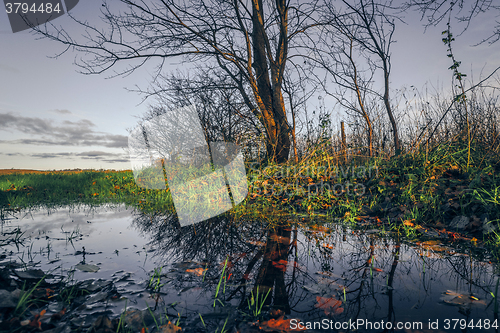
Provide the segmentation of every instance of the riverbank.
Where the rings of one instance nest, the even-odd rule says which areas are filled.
[[[310,216],[318,215],[341,219],[352,227],[367,227],[396,231],[409,238],[428,237],[445,237],[483,243],[498,256],[500,245],[500,234],[498,227],[500,219],[500,159],[483,147],[476,146],[468,154],[468,149],[455,142],[440,145],[431,150],[409,153],[391,158],[352,158],[348,163],[338,164],[338,160],[317,150],[297,164],[269,165],[250,163],[246,164],[249,193],[244,201],[227,213],[236,217],[265,218],[273,214],[302,214]],[[17,171],[9,173],[4,169],[0,174],[0,209],[12,210],[41,206],[60,206],[77,202],[85,204],[122,203],[137,207],[143,212],[175,212],[169,190],[155,190],[138,187],[131,171],[85,170],[42,172]]]

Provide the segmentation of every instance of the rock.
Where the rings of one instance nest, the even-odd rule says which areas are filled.
[[[79,264],[75,266],[75,268],[81,270],[79,271],[88,272],[92,272],[92,273],[96,272],[100,269],[98,266],[90,264]]]
[[[449,210],[450,210],[450,205],[451,204],[447,203],[445,204],[440,207],[441,211],[446,212]]]
[[[10,270],[6,268],[2,269],[0,269],[0,287],[7,287],[9,286],[11,281],[10,274]]]
[[[115,328],[112,322],[108,317],[104,316],[99,316],[95,322],[93,323],[91,327],[88,331],[88,333],[115,333]]]
[[[498,227],[493,221],[489,221],[488,215],[487,214],[483,214],[479,219],[482,224],[482,230],[483,234],[487,234],[495,231],[499,228]]]
[[[124,320],[128,328],[135,332],[135,331],[139,332],[144,326],[144,325],[148,326],[154,322],[154,319],[149,311],[147,310],[142,311],[134,309],[126,311]]]
[[[108,298],[109,294],[109,293],[105,291],[101,291],[91,296],[85,303],[87,306],[95,303],[104,301]]]
[[[11,293],[6,290],[0,290],[0,309],[5,308],[15,308],[17,304],[17,303],[12,296]]]
[[[44,331],[44,333],[71,333],[72,331],[69,325],[62,325],[64,326],[60,326],[47,331]]]
[[[105,288],[110,287],[111,287],[113,282],[100,279],[96,280],[86,280],[82,282],[79,286],[80,289],[84,289],[90,292],[93,292],[100,291]]]
[[[368,206],[364,205],[360,210],[360,214],[363,215],[369,215],[374,213],[374,210],[370,209]]]
[[[456,216],[450,223],[449,228],[454,230],[458,230],[462,231],[463,230],[468,226],[469,222],[469,218],[465,216]]]
[[[27,280],[38,281],[45,277],[46,274],[41,270],[39,269],[29,269],[31,270],[21,271],[14,271],[16,275],[20,278],[24,280]]]

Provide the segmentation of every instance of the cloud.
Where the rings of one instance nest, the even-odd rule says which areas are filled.
[[[10,153],[0,152],[0,155],[13,156],[24,156],[24,154],[20,153]]]
[[[46,159],[60,158],[71,159],[78,159],[93,160],[105,162],[129,162],[129,160],[125,154],[114,153],[102,151],[85,151],[87,152],[74,153],[70,152],[50,153],[37,153],[29,155],[33,158]]]
[[[111,148],[123,148],[128,146],[128,140],[127,136],[93,131],[96,126],[91,120],[83,119],[76,121],[65,120],[58,124],[52,120],[35,117],[28,117],[18,116],[11,113],[0,113],[0,131],[17,131],[28,135],[30,139],[20,139],[9,141],[0,141],[3,143],[20,144],[76,146],[101,146]],[[67,110],[55,110],[61,113],[72,113]],[[33,138],[33,136],[39,136],[39,138]]]
[[[55,158],[68,157],[73,157],[71,156],[75,154],[67,153],[38,153],[34,154],[31,154],[30,157],[45,159]]]
[[[61,114],[71,114],[73,113],[66,109],[55,109],[51,111],[53,111],[53,112]]]

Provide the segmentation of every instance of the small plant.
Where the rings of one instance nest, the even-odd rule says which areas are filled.
[[[124,322],[126,314],[127,304],[127,300],[126,300],[124,309],[120,316],[116,332],[118,333],[120,330],[121,328],[122,330],[122,332],[125,328],[125,324]]]
[[[45,278],[45,274],[29,291],[25,291],[25,286],[23,286],[20,298],[14,310],[14,313],[19,317],[24,313],[29,306],[29,305],[32,301],[29,300],[33,292],[35,291]]]
[[[257,286],[256,290],[256,294],[254,297],[253,290],[251,291],[251,295],[250,299],[247,300],[248,304],[248,307],[252,316],[254,317],[258,317],[261,313],[262,309],[269,294],[271,290],[271,287],[268,291],[267,294],[263,297],[262,298],[263,292],[261,295],[259,301],[259,286]]]
[[[216,288],[215,298],[214,300],[213,307],[215,307],[216,303],[216,301],[219,301],[219,304],[220,302],[223,307],[225,305],[217,298],[219,293],[222,282],[222,280],[224,280],[223,293],[225,293],[225,288],[227,280],[226,276],[225,278],[225,273],[228,262],[229,257],[226,257],[226,258],[220,279]]]
[[[152,290],[153,293],[160,293],[161,289],[162,288],[164,284],[161,283],[161,277],[162,267],[158,267],[160,268],[154,268],[154,272],[148,283],[148,288]]]
[[[229,317],[227,318],[226,319],[222,328],[220,332],[220,333],[224,333],[227,332],[225,329],[226,326],[228,321]],[[215,332],[215,333],[219,333],[218,331],[218,327]]]

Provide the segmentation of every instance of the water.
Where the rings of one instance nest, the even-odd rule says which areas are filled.
[[[181,229],[173,216],[148,215],[124,206],[78,207],[3,213],[1,251],[2,262],[15,261],[30,269],[35,268],[51,273],[53,280],[62,279],[69,284],[90,279],[113,281],[114,294],[105,295],[95,302],[89,302],[91,295],[67,317],[67,322],[90,315],[106,314],[117,317],[127,308],[151,311],[167,318],[178,320],[184,331],[214,331],[223,327],[249,332],[269,329],[280,323],[296,329],[300,324],[321,331],[349,331],[357,325],[357,331],[379,331],[399,325],[405,332],[438,331],[446,332],[455,331],[497,331],[494,299],[498,278],[498,267],[490,263],[486,253],[472,243],[450,244],[438,239],[417,243],[405,241],[394,234],[373,230],[357,231],[333,222],[319,221],[321,226],[313,226],[310,219],[288,217],[275,221],[232,221],[226,218],[213,219]],[[99,268],[97,272],[80,271],[81,263]],[[488,321],[490,330],[483,328]]]

